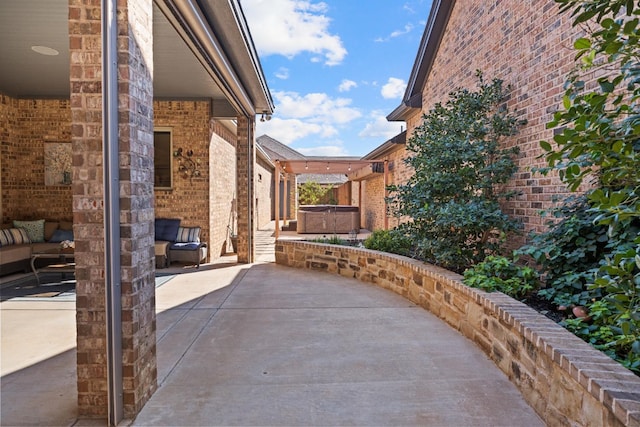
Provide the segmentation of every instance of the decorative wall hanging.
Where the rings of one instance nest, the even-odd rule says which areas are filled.
[[[44,156],[45,186],[62,185],[71,185],[71,175],[72,143],[44,143]]]

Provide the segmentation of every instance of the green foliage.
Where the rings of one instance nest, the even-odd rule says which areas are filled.
[[[499,202],[515,194],[498,191],[499,184],[506,183],[518,168],[512,158],[518,153],[517,147],[506,149],[499,147],[503,137],[514,135],[522,122],[508,112],[505,102],[509,94],[497,78],[487,84],[478,71],[478,91],[462,89],[452,92],[446,104],[438,104],[428,113],[407,143],[408,157],[404,160],[415,172],[405,185],[389,186],[392,196],[389,200],[397,215],[411,217],[412,221],[403,225],[403,230],[413,242],[420,258],[455,271],[462,271],[468,266],[481,261],[488,255],[496,253],[507,232],[515,231],[519,225],[500,210]]]
[[[593,281],[594,276],[600,265],[600,261],[607,252],[608,240],[606,233],[608,227],[594,223],[596,214],[589,210],[589,206],[585,197],[571,197],[560,207],[552,211],[555,218],[559,218],[560,222],[548,221],[548,232],[531,236],[530,243],[517,250],[517,255],[526,255],[532,258],[545,274],[546,287],[540,290],[538,294],[560,306],[585,305],[599,295],[587,289],[587,285]]]
[[[592,315],[591,323],[586,325],[576,321],[567,322],[567,326],[588,341],[603,349],[629,368],[639,372],[640,346],[640,67],[639,25],[640,6],[629,0],[557,0],[562,11],[572,11],[575,26],[591,20],[597,28],[574,42],[580,65],[568,78],[562,107],[547,126],[558,129],[552,143],[545,141],[540,142],[548,165],[541,173],[557,170],[561,179],[575,192],[584,181],[594,185],[594,189],[587,192],[586,208],[582,210],[583,219],[589,217],[594,225],[595,239],[599,244],[593,252],[598,267],[577,270],[581,280],[578,301],[588,301],[587,306]],[[608,70],[607,74],[597,79],[597,85],[592,87],[586,83],[596,67]],[[548,286],[569,289],[555,281],[549,281]]]
[[[411,240],[398,229],[391,230],[375,230],[368,238],[364,240],[363,244],[365,248],[375,250],[402,255],[407,256],[411,255]]]
[[[502,256],[488,256],[484,261],[465,271],[463,282],[470,287],[479,288],[488,292],[500,291],[516,299],[522,300],[528,296],[531,292],[538,288],[539,284],[538,274],[534,269],[516,264],[516,260],[511,260]]]
[[[345,245],[349,244],[347,242],[336,235],[332,235],[332,236],[328,238],[326,237],[319,238],[315,238],[310,240],[311,242],[328,244],[341,245]]]
[[[308,181],[300,185],[298,190],[299,194],[299,203],[303,205],[314,205],[318,204],[326,197],[328,192],[331,191],[331,187],[323,186],[316,182],[312,181]]]

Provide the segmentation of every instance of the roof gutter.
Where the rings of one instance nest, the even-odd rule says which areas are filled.
[[[274,103],[263,73],[258,54],[249,29],[246,18],[238,0],[229,0],[230,6],[235,11],[236,22],[247,47],[249,56],[250,56],[254,71],[258,81],[263,96],[268,106],[269,107],[265,110],[259,112],[272,114],[275,108]]]
[[[203,64],[216,83],[237,111],[244,113],[248,118],[257,115],[254,104],[244,88],[241,81],[235,72],[221,45],[215,36],[206,18],[194,0],[156,0],[157,5],[178,32],[183,39]]]

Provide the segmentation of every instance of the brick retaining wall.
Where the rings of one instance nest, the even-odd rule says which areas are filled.
[[[371,283],[394,292],[435,314],[479,346],[520,390],[524,398],[548,425],[640,426],[640,378],[554,322],[524,304],[498,292],[488,293],[465,286],[458,274],[405,257],[364,249],[307,242],[277,240],[275,249],[276,261],[280,265],[333,273]]]

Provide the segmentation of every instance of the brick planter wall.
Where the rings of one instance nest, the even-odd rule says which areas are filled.
[[[524,398],[548,425],[640,426],[640,378],[549,319],[527,306],[501,293],[488,293],[465,286],[458,274],[405,257],[364,249],[307,242],[277,240],[275,249],[276,263],[286,266],[333,273],[371,283],[394,292],[435,314],[479,346],[520,390]]]

